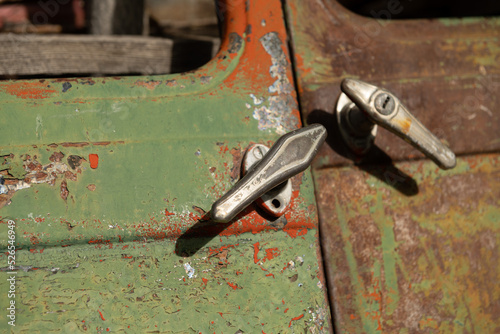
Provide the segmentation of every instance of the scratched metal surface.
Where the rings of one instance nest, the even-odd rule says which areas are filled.
[[[499,18],[395,21],[378,21],[351,13],[333,0],[288,0],[286,8],[291,37],[301,109],[306,122],[320,122],[328,128],[329,138],[313,163],[323,252],[335,329],[339,333],[495,333],[500,331],[499,245],[500,241],[500,191],[498,162],[500,146],[500,114],[498,110],[500,79]],[[374,150],[363,160],[350,156],[342,143],[333,113],[343,77],[355,77],[384,87],[394,92],[416,117],[459,155],[458,166],[451,171],[441,171],[411,146],[380,128]]]
[[[500,278],[500,181],[499,154],[460,157],[456,169],[448,171],[439,170],[431,161],[401,162],[395,166],[406,173],[405,177],[390,171],[384,166],[371,166],[371,172],[391,178],[392,184],[400,183],[400,188],[417,187],[410,196],[363,170],[347,167],[315,171],[316,184],[322,185],[318,198],[326,272],[328,277],[336,330],[340,333],[495,333],[500,331],[500,289],[498,285]]]
[[[317,217],[313,183],[310,171],[293,178],[293,197],[290,210],[279,220],[269,221],[251,206],[228,225],[214,225],[201,219],[214,202],[238,180],[241,154],[252,143],[270,144],[281,135],[300,126],[283,18],[280,1],[220,2],[226,26],[221,50],[214,60],[196,71],[179,75],[143,77],[58,80],[9,81],[0,83],[0,170],[10,191],[0,196],[0,268],[0,308],[5,310],[7,303],[7,220],[16,220],[17,249],[16,324],[14,332],[111,332],[212,333],[329,332],[329,309],[318,248]],[[7,321],[1,320],[0,330],[8,329]]]

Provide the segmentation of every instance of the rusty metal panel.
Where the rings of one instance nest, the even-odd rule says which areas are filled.
[[[179,333],[330,332],[330,313],[323,276],[317,234],[317,214],[311,173],[306,172],[294,177],[292,205],[282,219],[268,220],[251,206],[230,223],[216,225],[205,221],[211,204],[237,181],[242,152],[253,143],[270,144],[281,135],[301,125],[286,42],[286,34],[280,1],[254,1],[228,1],[220,4],[225,15],[225,31],[221,50],[210,63],[194,72],[177,75],[117,78],[10,81],[0,83],[0,169],[9,193],[0,195],[0,269],[0,308],[5,310],[11,299],[16,301],[16,328],[9,326],[3,313],[0,329],[18,332],[105,332],[109,331]],[[7,265],[9,220],[16,223],[16,264],[12,269]],[[11,271],[17,272],[15,298],[7,298],[9,285],[6,279]]]
[[[304,120],[309,123],[319,122],[327,127],[330,136],[313,164],[320,219],[321,237],[335,329],[337,333],[458,333],[494,333],[499,331],[500,301],[498,256],[500,191],[498,162],[500,146],[500,115],[497,111],[500,88],[500,18],[482,18],[433,20],[378,20],[353,14],[334,0],[288,0],[286,5],[300,101]],[[375,142],[376,146],[363,160],[350,155],[342,142],[333,112],[340,92],[340,81],[347,77],[358,78],[388,89],[397,95],[418,119],[459,155],[457,168],[446,172],[440,171],[411,146],[381,128]]]
[[[382,166],[372,166],[369,171],[347,167],[315,171],[316,182],[319,187],[318,198],[326,272],[328,277],[336,330],[340,333],[373,333],[377,332],[406,333],[495,333],[500,331],[500,291],[498,284],[500,277],[499,255],[500,239],[500,155],[494,154],[460,158],[456,168],[446,172],[438,169],[432,162],[401,162],[392,169]],[[410,196],[403,194],[400,189],[417,185]],[[397,170],[403,171],[408,175],[402,176]]]
[[[288,0],[287,9],[303,117],[310,123],[318,122],[330,126],[330,145],[325,145],[316,160],[315,167],[321,168],[352,163],[339,143],[332,114],[340,91],[340,81],[346,77],[354,77],[386,88],[396,94],[424,125],[448,144],[458,155],[479,152],[493,152],[500,149],[500,117],[497,109],[500,90],[500,18],[445,19],[441,20],[378,20],[357,15],[349,11],[334,0]],[[403,142],[394,141],[390,134],[382,130],[377,137],[375,144],[395,161],[422,158],[422,154]],[[381,154],[375,154],[370,160],[381,159]],[[399,4],[404,9],[404,2]]]

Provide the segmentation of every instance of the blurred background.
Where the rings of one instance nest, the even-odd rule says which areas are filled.
[[[220,44],[218,19],[223,10],[217,7],[215,0],[0,0],[0,80],[57,77],[128,75],[148,75],[184,72],[198,68],[210,60],[216,53]],[[364,16],[386,18],[381,13],[396,1],[405,7],[400,13],[391,15],[391,19],[482,16],[500,15],[500,0],[478,0],[473,2],[466,0],[337,0],[354,12]]]

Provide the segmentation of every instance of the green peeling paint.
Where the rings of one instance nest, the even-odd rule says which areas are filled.
[[[235,73],[245,46],[244,41],[238,53],[218,58],[194,73],[164,76],[65,80],[41,80],[0,83],[1,119],[0,170],[8,174],[5,179],[20,178],[60,166],[53,183],[45,182],[50,176],[39,176],[41,182],[9,194],[10,204],[0,201],[0,243],[2,251],[0,255],[0,308],[4,310],[8,304],[7,264],[8,220],[16,221],[16,332],[90,332],[235,333],[259,333],[328,332],[329,311],[319,266],[314,189],[309,171],[294,179],[294,189],[298,195],[286,217],[268,222],[251,208],[236,223],[225,225],[217,234],[200,228],[205,234],[186,238],[186,231],[195,225],[216,200],[231,188],[239,177],[239,166],[246,147],[253,143],[271,144],[279,137],[276,129],[268,125],[263,132],[253,114],[256,105],[250,94],[266,99],[273,95],[265,86],[255,89],[256,84],[242,73]],[[289,120],[278,125],[287,133],[299,124],[295,112],[284,107],[282,111],[273,108],[275,121]],[[73,170],[70,165],[70,156],[82,157],[81,165]],[[27,165],[28,158],[40,164],[32,173]],[[0,331],[9,329],[3,313]],[[71,82],[71,88],[63,92],[63,83]],[[91,167],[94,155],[98,155],[98,165]],[[262,76],[269,76],[269,70],[264,68]]]

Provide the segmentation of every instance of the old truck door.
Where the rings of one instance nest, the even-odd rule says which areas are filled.
[[[29,80],[0,82],[1,170],[4,182],[0,213],[1,267],[1,308],[5,313],[11,302],[16,303],[13,315],[15,327],[10,327],[3,313],[0,327],[18,332],[85,332],[265,333],[301,331],[328,332],[330,315],[317,241],[317,216],[311,172],[302,173],[293,179],[292,205],[282,218],[270,222],[251,206],[228,225],[203,224],[203,219],[213,203],[239,179],[242,152],[252,143],[269,144],[285,133],[301,126],[286,38],[284,19],[280,1],[222,1],[225,25],[221,50],[213,60],[198,70],[185,74],[143,77]],[[15,264],[8,264],[9,229],[15,226]],[[15,276],[14,296],[7,297],[10,286],[5,277]]]
[[[328,141],[313,165],[320,220],[322,242],[335,328],[338,333],[449,333],[462,332],[491,333],[500,331],[499,247],[500,243],[499,219],[500,179],[499,171],[500,125],[498,106],[500,87],[499,18],[391,21],[362,17],[347,10],[335,0],[288,0],[287,5],[288,24],[290,28],[301,109],[308,123],[320,123],[329,129]],[[351,77],[370,82],[394,92],[430,130],[447,143],[458,156],[456,168],[448,171],[441,170],[412,147],[380,128],[373,149],[363,160],[352,159],[342,141],[334,113],[342,78]],[[404,2],[389,2],[390,10],[396,4],[404,7]]]

